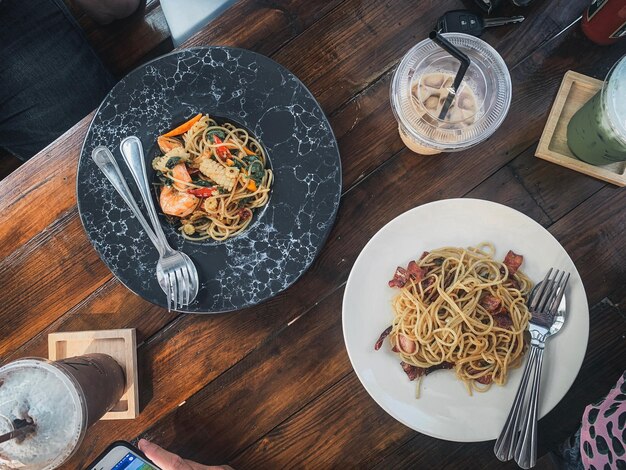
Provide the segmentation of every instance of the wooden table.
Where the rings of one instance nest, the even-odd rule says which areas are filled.
[[[294,286],[266,303],[240,312],[211,316],[174,315],[133,295],[113,277],[92,248],[80,224],[75,201],[75,175],[81,146],[91,114],[0,184],[0,357],[3,363],[23,356],[45,356],[48,332],[137,327],[142,412],[136,420],[100,422],[90,429],[80,450],[66,468],[83,466],[114,439],[148,438],[192,459],[208,463],[229,463],[237,468],[327,467],[426,468],[516,468],[496,461],[491,443],[461,444],[437,440],[410,430],[388,416],[367,394],[352,371],[342,340],[341,301],[347,276],[360,250],[379,228],[405,210],[437,199],[468,196],[498,201],[524,212],[546,227],[566,248],[580,272],[589,298],[591,327],[588,351],[578,378],[564,399],[540,424],[541,456],[576,430],[584,405],[604,395],[626,367],[625,312],[626,288],[626,191],[535,158],[534,150],[564,72],[571,69],[600,78],[626,50],[626,42],[609,47],[597,47],[585,39],[575,21],[588,1],[537,1],[525,11],[528,19],[519,26],[490,29],[483,37],[501,53],[511,70],[514,98],[506,121],[490,140],[466,152],[435,157],[419,157],[406,150],[399,139],[388,101],[389,80],[395,65],[408,48],[427,36],[438,15],[447,9],[471,7],[471,1],[359,0],[295,0],[276,2],[242,0],[185,45],[224,44],[248,48],[270,56],[300,77],[321,103],[335,131],[342,154],[344,192],[336,224],[318,260]]]

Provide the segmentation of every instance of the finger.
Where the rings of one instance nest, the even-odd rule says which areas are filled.
[[[144,439],[141,439],[138,444],[141,451],[154,463],[163,470],[193,470],[193,468],[179,456],[163,449],[159,446],[151,442]]]
[[[212,466],[210,465],[208,466],[204,465],[185,459],[185,462],[189,465],[192,470],[234,470],[233,468],[227,465]]]

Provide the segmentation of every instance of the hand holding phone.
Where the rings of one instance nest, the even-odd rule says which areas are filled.
[[[234,470],[229,466],[207,466],[188,460],[184,459],[177,455],[167,451],[159,446],[142,438],[138,443],[139,449],[124,441],[119,441],[112,444],[91,464],[87,468],[87,470]]]
[[[87,468],[87,470],[162,470],[150,461],[148,457],[140,450],[131,445],[130,443],[122,441],[118,441],[113,443],[93,462]]]
[[[207,466],[188,460],[168,451],[153,443],[144,439],[141,439],[138,444],[140,449],[144,452],[146,456],[159,466],[163,470],[234,470],[229,466]]]

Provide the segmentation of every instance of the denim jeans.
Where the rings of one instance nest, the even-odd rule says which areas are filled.
[[[23,160],[30,158],[98,106],[115,81],[87,42],[82,30],[65,6],[62,0],[0,0],[0,146]]]

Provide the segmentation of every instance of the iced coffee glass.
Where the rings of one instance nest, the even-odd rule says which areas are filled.
[[[404,57],[393,75],[390,93],[392,109],[398,122],[400,136],[407,147],[417,153],[425,155],[464,150],[486,140],[500,126],[508,111],[511,100],[511,82],[508,70],[501,56],[485,42],[473,36],[460,33],[446,33],[441,35],[470,58],[471,63],[444,118],[440,120],[440,113],[459,67],[459,61],[429,38],[414,46]]]
[[[125,380],[122,368],[112,357],[102,354],[88,354],[55,362],[37,358],[31,358],[15,361],[0,368],[0,435],[16,429],[16,421],[25,420],[34,424],[34,431],[0,444],[0,469],[42,470],[56,468],[72,456],[82,441],[87,428],[118,402],[125,388]]]

